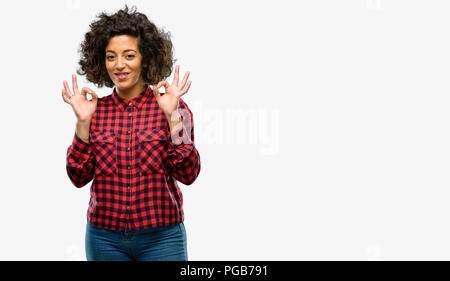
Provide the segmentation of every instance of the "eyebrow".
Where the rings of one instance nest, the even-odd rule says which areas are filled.
[[[122,52],[125,52],[132,51],[137,52],[135,50],[131,49],[127,49]],[[111,50],[106,50],[106,52],[110,52],[115,53],[115,51]]]

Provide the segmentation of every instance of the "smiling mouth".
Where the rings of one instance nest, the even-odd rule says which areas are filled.
[[[116,73],[116,75],[119,80],[123,80],[127,78],[129,74],[130,73]]]

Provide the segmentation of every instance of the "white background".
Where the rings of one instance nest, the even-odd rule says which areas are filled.
[[[73,138],[76,119],[70,106],[63,102],[61,95],[63,80],[69,81],[78,66],[78,48],[89,25],[102,10],[112,14],[126,4],[134,5],[158,26],[170,31],[181,72],[190,71],[191,88],[184,98],[193,111],[197,146],[201,156],[202,167],[198,179],[190,186],[180,185],[183,193],[189,260],[380,260],[450,259],[449,199],[450,141],[449,127],[450,27],[450,3],[444,0],[414,1],[410,0],[204,1],[18,1],[2,2],[0,13],[1,38],[0,97],[1,144],[0,149],[0,212],[1,216],[0,260],[85,260],[84,242],[90,183],[79,190],[71,184],[65,169],[67,149]],[[112,94],[110,88],[97,88],[78,75],[79,86],[92,88],[101,96]],[[227,119],[227,114],[245,111],[248,117],[235,124]]]

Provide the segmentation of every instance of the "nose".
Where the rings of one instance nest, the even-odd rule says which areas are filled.
[[[117,63],[116,67],[119,69],[123,69],[125,66],[125,60],[119,57],[117,61]]]

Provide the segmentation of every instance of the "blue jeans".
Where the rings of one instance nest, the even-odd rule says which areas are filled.
[[[186,239],[186,232],[183,221],[179,224],[171,226],[163,226],[137,231],[130,230],[116,231],[94,227],[88,222],[86,228],[85,244],[87,261],[188,261]]]

